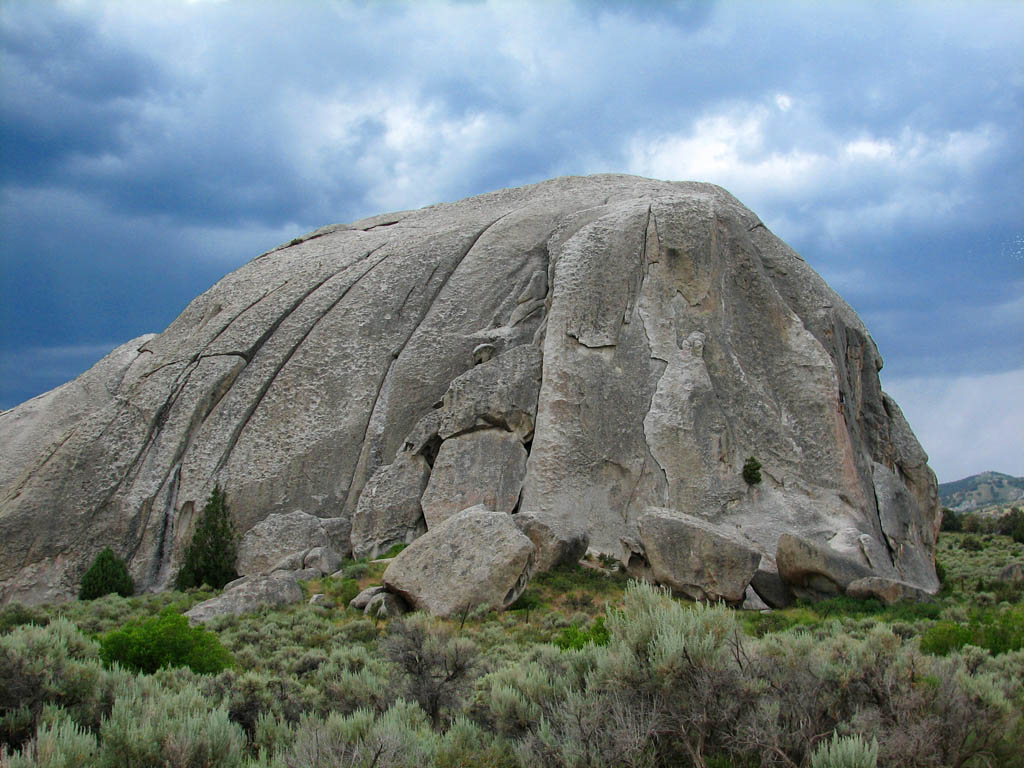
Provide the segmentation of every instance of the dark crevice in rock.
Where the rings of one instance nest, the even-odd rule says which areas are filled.
[[[239,353],[245,358],[247,362],[251,362],[259,351],[284,322],[298,309],[300,305],[327,282],[356,264],[360,263],[370,256],[371,251],[366,256],[350,265],[329,275],[305,292],[285,310],[251,346],[244,352]]]
[[[234,430],[223,453],[214,470],[214,476],[225,465],[238,440],[273,383],[281,371],[324,317],[332,311],[363,278],[387,258],[387,253],[368,267],[330,303],[328,307],[316,317],[299,339],[288,351],[262,386],[251,404]],[[361,263],[387,244],[384,243],[371,250],[368,255],[356,263]],[[351,264],[333,275],[332,277],[342,274],[356,264]]]
[[[432,470],[441,445],[443,441],[436,433],[432,438],[425,442],[419,453],[427,462]]]
[[[159,583],[169,564],[171,552],[171,540],[173,536],[174,524],[173,514],[180,478],[181,466],[180,462],[174,465],[166,495],[165,510],[160,531],[156,543],[156,550],[157,554],[151,566],[150,577],[150,583]]]
[[[220,338],[239,318],[266,298],[272,295],[285,286],[291,281],[285,280],[274,288],[265,292],[238,312],[226,322],[213,338],[210,339],[200,352],[200,355]],[[251,360],[251,355],[246,359]]]
[[[392,370],[410,341],[430,314],[436,302],[453,276],[485,233],[500,221],[515,212],[510,211],[489,222],[473,237],[446,275],[425,306],[424,312],[395,353],[377,388],[364,429],[360,454],[353,468],[342,507],[349,516],[353,513],[359,496],[362,492],[363,484],[356,488],[355,484],[361,468],[365,469],[369,447],[368,442],[369,431],[372,424],[381,393],[385,388]],[[437,265],[431,273],[431,279],[436,274]],[[429,277],[425,286],[431,282]]]
[[[881,515],[881,507],[874,482],[871,483],[875,510],[882,541],[886,548],[890,561],[895,568],[896,565],[896,553],[892,547],[887,534],[884,528]]]

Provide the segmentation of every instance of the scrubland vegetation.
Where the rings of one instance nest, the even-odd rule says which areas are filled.
[[[706,768],[785,766],[824,768],[887,766],[1019,766],[1024,749],[1024,586],[998,580],[1007,562],[1024,562],[1024,546],[998,534],[943,533],[938,548],[944,588],[936,602],[893,606],[843,598],[761,614],[678,601],[653,588],[584,568],[552,572],[536,578],[513,609],[502,614],[479,612],[446,622],[417,614],[379,622],[343,607],[357,589],[380,579],[380,564],[349,563],[342,578],[309,582],[308,589],[328,596],[323,604],[215,620],[205,631],[188,629],[179,613],[214,593],[193,591],[125,598],[118,595],[38,609],[10,606],[0,613],[0,736],[4,745],[1,766],[238,766],[287,768],[341,766],[702,766]]]

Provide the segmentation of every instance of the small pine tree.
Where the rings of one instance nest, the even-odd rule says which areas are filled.
[[[126,598],[134,593],[134,583],[128,572],[127,566],[124,560],[115,555],[109,547],[100,552],[82,578],[79,596],[79,600],[92,600],[114,592]]]
[[[225,503],[225,494],[218,485],[213,490],[194,531],[192,539],[185,552],[184,561],[176,579],[176,587],[182,590],[206,584],[218,589],[238,577],[235,568],[237,556],[237,534]]]
[[[755,485],[762,481],[761,469],[762,465],[755,457],[751,456],[745,461],[742,471],[742,477],[748,485]]]

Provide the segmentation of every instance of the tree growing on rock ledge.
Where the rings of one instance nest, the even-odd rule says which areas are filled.
[[[762,465],[755,457],[751,456],[746,461],[742,470],[742,476],[745,482],[749,485],[755,485],[762,481],[761,469]]]
[[[218,589],[236,578],[237,542],[236,530],[227,510],[224,491],[217,484],[212,491],[194,531],[192,539],[185,552],[184,561],[176,579],[176,587],[181,590],[201,586],[205,584]]]

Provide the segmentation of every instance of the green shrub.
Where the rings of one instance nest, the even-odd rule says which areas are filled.
[[[397,543],[391,547],[384,553],[380,557],[379,559],[383,559],[394,558],[408,546],[408,543]]]
[[[100,658],[107,664],[117,662],[126,668],[136,672],[152,673],[164,666],[185,666],[200,674],[216,673],[232,664],[231,654],[222,646],[216,635],[199,627],[190,627],[187,618],[168,608],[158,616],[129,623],[124,628],[110,632],[101,638]]]
[[[192,539],[185,552],[184,561],[176,580],[176,587],[181,590],[201,586],[205,584],[218,589],[238,577],[235,567],[237,556],[237,535],[225,503],[225,494],[218,485],[212,491],[194,531]]]
[[[35,736],[24,748],[7,759],[0,752],[0,765],[4,768],[79,768],[91,763],[98,750],[96,738],[89,730],[79,726],[61,710],[57,710],[57,716],[53,722],[42,722],[36,731]]]
[[[99,660],[97,646],[67,619],[57,618],[44,627],[23,625],[0,637],[0,743],[16,747],[32,737],[43,713],[48,708],[59,705],[81,726],[95,729],[110,710],[117,692],[130,677],[126,672],[105,671]]]
[[[241,768],[245,763],[245,736],[240,727],[230,721],[226,710],[215,707],[193,684],[183,684],[178,690],[168,691],[154,678],[140,677],[135,688],[118,698],[100,731],[100,768],[214,768]]]
[[[878,741],[874,739],[869,743],[857,736],[841,737],[834,732],[830,740],[819,745],[811,755],[811,768],[876,768],[878,755]]]
[[[984,550],[986,546],[984,542],[977,537],[972,535],[967,535],[960,542],[960,548],[967,551],[976,552]]]
[[[100,552],[82,578],[79,595],[79,600],[92,600],[108,594],[115,593],[123,597],[128,597],[134,593],[134,584],[129,574],[125,561],[114,554],[109,547]]]
[[[935,655],[944,656],[967,645],[972,645],[987,650],[994,655],[1024,649],[1024,607],[1018,606],[1007,610],[991,609],[975,611],[967,623],[940,621],[925,630],[921,637],[920,647],[922,651]]]
[[[26,607],[19,603],[11,603],[0,610],[0,635],[6,633],[19,626],[27,625],[44,626],[49,623],[49,617],[41,613]]]
[[[344,578],[338,579],[326,578],[320,581],[323,591],[334,603],[338,607],[343,609],[348,607],[349,602],[357,596],[361,592],[358,582],[352,578]]]
[[[594,621],[592,626],[588,628],[581,628],[577,623],[564,628],[559,636],[553,640],[555,645],[564,650],[568,649],[579,650],[588,644],[599,646],[606,646],[610,639],[609,632],[605,625],[605,620],[604,616],[598,616]]]
[[[1013,507],[1007,514],[1003,515],[996,520],[995,529],[998,534],[1006,536],[1012,536],[1015,529],[1019,526],[1024,524],[1024,513],[1018,507]]]
[[[1024,522],[1018,522],[1011,532],[1011,537],[1013,541],[1020,544],[1024,544]]]
[[[751,456],[744,463],[742,471],[742,476],[745,482],[749,485],[754,485],[762,482],[762,476],[761,471],[762,465],[755,457]]]
[[[942,511],[940,530],[944,532],[958,532],[962,531],[963,527],[960,517],[952,509],[944,508]]]

